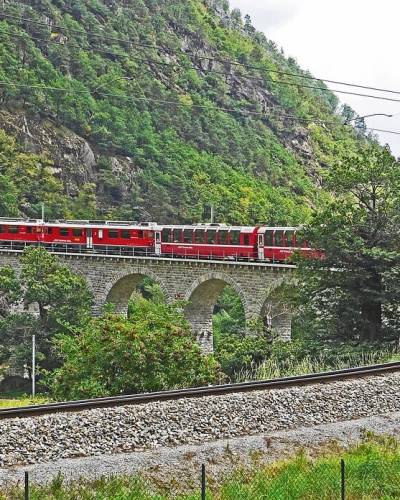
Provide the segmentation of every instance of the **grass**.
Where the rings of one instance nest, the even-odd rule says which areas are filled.
[[[16,392],[14,393],[9,393],[0,395],[0,408],[12,408],[16,407],[27,406],[35,404],[41,404],[45,403],[49,401],[46,397],[42,395],[38,395],[34,398],[26,393],[20,393]]]
[[[268,465],[259,464],[247,469],[238,469],[230,479],[208,492],[207,500],[335,500],[340,498],[340,459],[344,458],[346,466],[346,491],[348,500],[375,500],[379,499],[392,500],[400,498],[400,442],[391,436],[383,437],[368,435],[361,444],[345,451],[333,445],[320,456],[313,459],[302,453],[291,459]],[[166,500],[172,498],[183,500],[197,500],[200,496],[198,491],[175,496],[154,486],[157,482],[156,476],[152,485],[136,477],[117,477],[90,482],[82,481],[66,485],[60,476],[46,487],[31,487],[31,500],[76,500],[104,500],[108,499],[125,500]],[[21,489],[10,489],[0,493],[0,499],[23,498]]]
[[[351,353],[341,356],[339,355],[332,359],[330,354],[326,355],[322,353],[315,356],[310,355],[300,358],[289,356],[285,359],[278,359],[273,356],[262,363],[257,365],[253,364],[241,370],[235,374],[234,381],[236,382],[254,380],[274,379],[283,377],[338,370],[360,366],[365,366],[394,361],[400,361],[400,354],[388,352],[375,352],[367,351],[362,353]]]

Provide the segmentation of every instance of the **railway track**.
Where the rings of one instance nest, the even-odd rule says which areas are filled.
[[[296,386],[302,386],[320,383],[325,383],[377,375],[382,375],[392,372],[400,371],[400,362],[388,363],[327,372],[259,381],[213,386],[207,386],[185,389],[130,395],[53,403],[14,408],[0,409],[0,419],[32,416],[63,412],[72,412],[95,408],[112,407],[124,405],[137,405],[146,403],[187,398],[205,397],[215,395],[221,395],[281,388]]]

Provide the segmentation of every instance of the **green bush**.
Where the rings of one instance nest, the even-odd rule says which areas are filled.
[[[137,298],[130,306],[130,315],[128,319],[111,312],[105,313],[102,317],[90,320],[85,326],[75,329],[72,335],[60,335],[57,339],[57,348],[64,360],[64,364],[50,376],[50,390],[56,399],[72,399],[162,390],[171,388],[204,385],[215,382],[218,377],[218,366],[213,357],[203,355],[199,346],[194,340],[187,322],[183,317],[178,304],[170,305],[141,298]]]

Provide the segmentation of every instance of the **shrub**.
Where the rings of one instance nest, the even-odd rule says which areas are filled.
[[[101,317],[90,320],[85,326],[75,329],[74,334],[57,336],[56,346],[65,360],[63,366],[55,371],[50,380],[51,390],[55,398],[83,398],[162,390],[170,388],[209,384],[215,382],[218,377],[218,366],[213,357],[204,355],[190,332],[189,326],[181,312],[178,304],[172,305],[151,301],[140,297],[131,303],[129,319],[111,312],[106,313]]]

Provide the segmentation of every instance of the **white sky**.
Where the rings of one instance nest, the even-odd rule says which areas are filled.
[[[400,91],[399,53],[400,49],[400,0],[310,0],[230,0],[231,8],[239,8],[243,15],[250,14],[254,26],[283,49],[286,55],[294,57],[303,69],[309,69],[314,76],[364,85]],[[337,94],[340,100],[347,103],[361,116],[376,113],[399,114],[392,118],[378,117],[366,118],[366,126],[400,132],[400,102],[392,102]],[[400,136],[379,133],[382,143],[389,143],[395,155],[400,156]],[[335,88],[369,94],[375,93],[367,90],[348,88],[329,83],[331,89]],[[400,94],[380,94],[379,95],[400,100]]]

